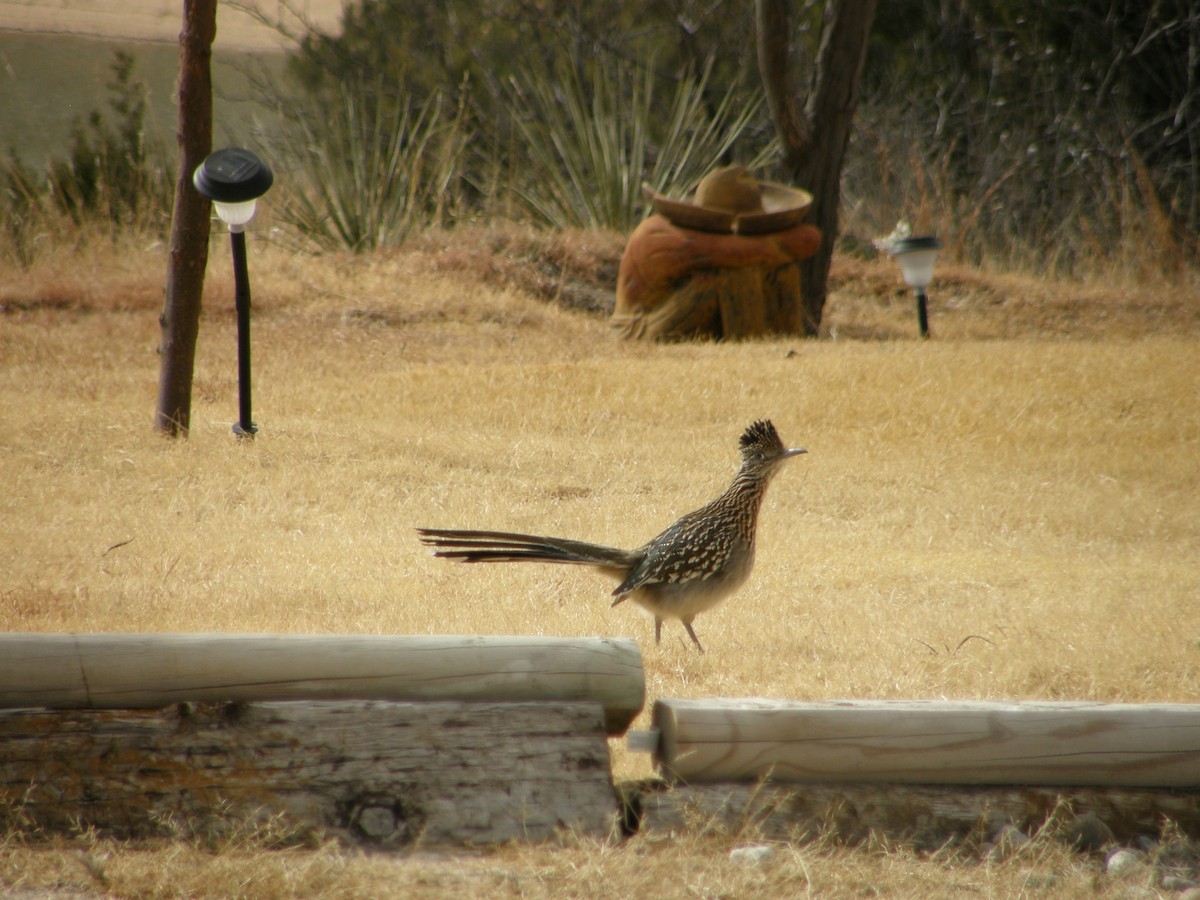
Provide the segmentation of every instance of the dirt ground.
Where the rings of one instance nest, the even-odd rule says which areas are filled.
[[[177,0],[124,0],[119,5],[108,0],[0,0],[0,33],[7,31],[80,35],[101,38],[174,42],[179,34],[181,3]],[[261,51],[282,48],[289,42],[285,34],[296,32],[302,23],[309,23],[323,30],[335,30],[343,7],[343,0],[239,0],[220,4],[218,15],[218,48]],[[282,28],[275,28],[248,12],[246,8],[254,9],[269,22],[277,23]]]

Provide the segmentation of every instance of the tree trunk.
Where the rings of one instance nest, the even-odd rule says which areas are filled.
[[[804,333],[816,335],[820,328],[833,249],[837,239],[841,171],[859,91],[867,43],[877,4],[876,0],[827,0],[818,55],[807,100],[802,111],[794,98],[789,67],[790,30],[787,0],[757,0],[757,21],[759,64],[769,108],[783,147],[783,166],[789,180],[813,194],[814,203],[811,221],[825,236],[818,253],[800,263]]]
[[[212,150],[212,105],[211,50],[216,32],[216,0],[183,0],[184,18],[180,41],[179,115],[177,138],[179,157],[163,312],[160,318],[162,336],[159,390],[155,418],[156,429],[172,436],[186,436],[190,425],[192,381],[209,239],[210,201],[193,189],[192,174]]]

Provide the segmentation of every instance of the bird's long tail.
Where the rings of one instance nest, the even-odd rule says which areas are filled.
[[[621,577],[637,559],[637,555],[626,550],[581,541],[545,536],[493,531],[467,530],[454,530],[419,528],[418,533],[422,543],[435,549],[433,556],[471,563],[521,561],[588,565],[610,570]]]

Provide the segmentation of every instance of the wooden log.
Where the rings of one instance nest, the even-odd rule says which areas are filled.
[[[401,703],[373,701],[293,702],[237,704],[180,704],[159,710],[0,710],[0,821],[7,825],[61,834],[90,826],[120,837],[163,835],[208,837],[268,821],[283,838],[301,840],[315,832],[335,834],[350,842],[392,847],[415,843],[453,844],[545,839],[562,827],[607,837],[615,826],[618,806],[613,791],[602,709],[597,703]]]
[[[627,639],[435,636],[188,634],[39,634],[0,633],[0,708],[40,706],[58,708],[155,708],[179,701],[358,699],[496,701],[550,700],[598,702],[604,707],[609,733],[622,734],[644,704],[644,676],[637,644]]]
[[[656,761],[665,776],[692,783],[768,779],[779,782],[858,781],[940,784],[1104,785],[1130,787],[1200,787],[1200,705],[1153,704],[1139,705],[1058,702],[850,701],[811,703],[764,700],[663,700],[655,702],[652,721],[661,734]]]
[[[1072,840],[1075,824],[1091,816],[1103,823],[1116,841],[1128,842],[1140,835],[1157,837],[1168,821],[1189,837],[1200,837],[1200,792],[1162,789],[1020,787],[854,783],[764,784],[759,783],[674,785],[668,787],[661,783],[620,786],[642,832],[653,835],[718,829],[729,834],[751,834],[769,840],[789,840],[829,836],[856,844],[875,834],[935,849],[948,841],[974,837],[984,842],[994,838],[1004,825],[1013,825],[1030,835],[1050,825],[1066,840]]]

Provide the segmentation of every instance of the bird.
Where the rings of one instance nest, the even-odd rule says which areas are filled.
[[[433,548],[433,556],[468,563],[497,562],[535,562],[587,565],[620,582],[612,592],[613,607],[629,599],[655,616],[655,643],[660,643],[664,619],[679,619],[700,654],[705,651],[691,624],[697,615],[714,607],[744,584],[753,569],[758,515],[768,485],[783,462],[807,452],[804,448],[786,448],[771,421],[762,418],[748,426],[739,438],[740,467],[726,491],[704,506],[683,516],[642,546],[631,550],[564,538],[500,531],[417,528],[420,542]]]

